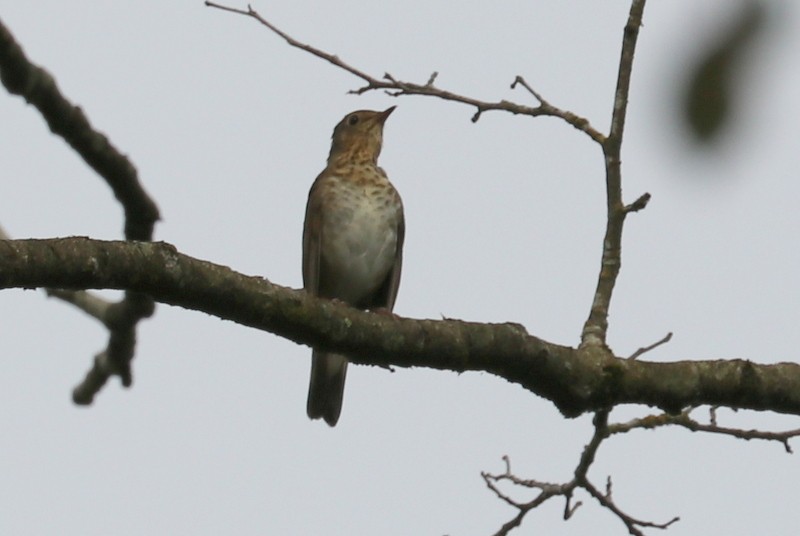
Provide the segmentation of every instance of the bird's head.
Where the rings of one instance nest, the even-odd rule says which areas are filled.
[[[396,107],[393,106],[383,111],[360,110],[352,112],[347,115],[338,123],[333,132],[331,150],[328,160],[329,164],[335,161],[355,163],[376,163],[381,150],[383,127],[386,120]]]

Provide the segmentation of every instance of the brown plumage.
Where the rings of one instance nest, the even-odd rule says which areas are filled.
[[[404,222],[402,202],[399,195],[377,162],[381,149],[384,123],[395,107],[391,107],[382,112],[363,110],[350,113],[335,127],[327,166],[312,185],[308,198],[303,237],[303,277],[306,291],[321,297],[338,299],[361,309],[393,309],[400,280],[404,234]],[[307,409],[310,419],[323,418],[331,427],[336,425],[341,411],[347,364],[346,356],[313,350]]]

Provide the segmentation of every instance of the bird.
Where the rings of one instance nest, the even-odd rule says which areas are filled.
[[[377,162],[382,147],[384,123],[396,107],[392,106],[384,111],[360,110],[349,113],[334,128],[327,165],[313,183],[309,193],[305,216],[302,246],[302,264],[304,287],[307,292],[318,297],[338,300],[363,310],[391,312],[395,304],[400,280],[405,227],[403,204],[399,194]],[[307,406],[307,414],[310,419],[323,419],[331,427],[336,425],[340,416],[348,361],[345,355],[313,349]]]

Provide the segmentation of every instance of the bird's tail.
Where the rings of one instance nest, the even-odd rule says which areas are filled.
[[[323,418],[332,428],[337,423],[341,412],[347,365],[346,357],[336,354],[313,351],[309,390],[307,405],[308,418],[315,419]]]

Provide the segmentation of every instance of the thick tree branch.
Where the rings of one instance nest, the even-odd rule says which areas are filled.
[[[0,241],[0,288],[52,287],[74,289],[102,288],[125,289],[146,294],[161,302],[200,311],[280,335],[298,343],[346,353],[354,363],[385,366],[420,367],[457,371],[480,370],[490,372],[552,401],[568,417],[625,403],[645,404],[675,414],[690,406],[713,405],[800,414],[800,365],[793,363],[762,365],[743,360],[684,361],[659,363],[618,358],[599,347],[576,349],[550,343],[529,334],[518,324],[484,324],[459,321],[412,320],[368,313],[273,284],[262,278],[245,276],[226,267],[187,257],[165,243],[99,241],[86,238]]]
[[[461,95],[435,87],[434,83],[438,73],[434,72],[424,85],[400,80],[387,73],[380,78],[371,75],[341,60],[338,56],[301,42],[295,39],[264,18],[250,6],[246,10],[226,6],[207,0],[204,5],[225,11],[247,16],[253,18],[283,39],[291,46],[300,49],[324,60],[350,73],[364,81],[366,85],[350,93],[361,94],[369,91],[383,90],[391,96],[410,95],[429,96],[469,105],[477,109],[471,120],[475,123],[485,111],[505,111],[514,114],[532,116],[530,117],[548,116],[559,118],[586,134],[597,143],[603,143],[606,137],[594,128],[587,119],[565,110],[555,107],[546,101],[518,75],[511,85],[512,90],[519,84],[526,88],[534,97],[539,102],[539,106],[532,107],[504,100],[493,102],[482,101],[471,97]]]

